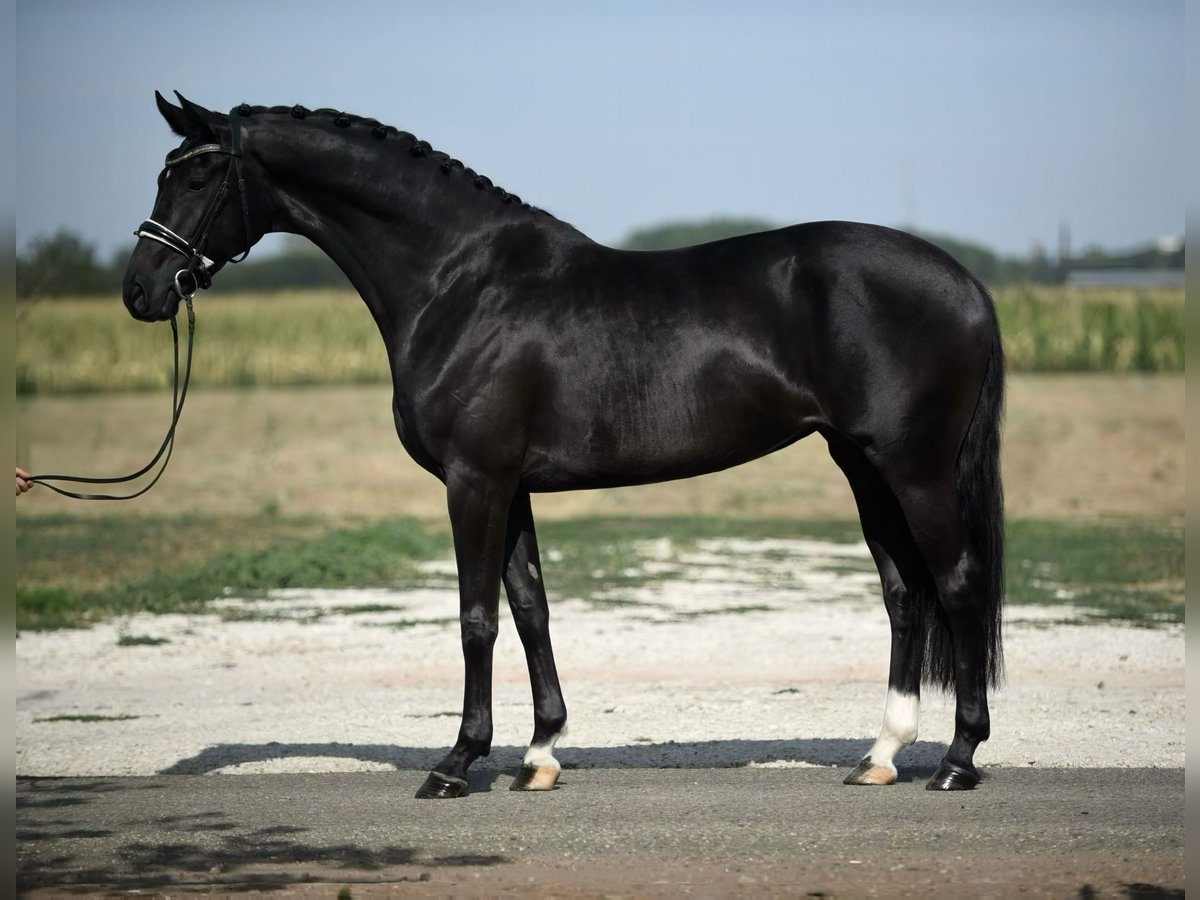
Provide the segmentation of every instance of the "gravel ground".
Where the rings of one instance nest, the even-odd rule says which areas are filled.
[[[443,563],[429,567],[431,586],[414,590],[288,591],[257,600],[223,598],[208,615],[134,616],[82,630],[19,634],[17,641],[16,771],[26,776],[351,772],[431,767],[456,736],[462,681],[454,591]],[[867,749],[879,729],[886,687],[888,628],[875,577],[863,571],[864,547],[801,541],[711,541],[681,560],[660,544],[645,545],[640,569],[661,579],[618,597],[558,602],[552,608],[552,631],[570,717],[570,734],[560,744],[559,759],[569,767],[850,766]],[[980,766],[1182,767],[1184,763],[1184,640],[1182,626],[1142,628],[1084,622],[1077,609],[1010,608],[1006,626],[1008,682],[992,699],[993,736],[976,755]],[[516,632],[505,612],[495,656],[495,751],[475,767],[515,768],[533,727],[528,681]],[[920,740],[897,760],[900,766],[933,767],[953,733],[953,703],[931,694],[923,706]]]

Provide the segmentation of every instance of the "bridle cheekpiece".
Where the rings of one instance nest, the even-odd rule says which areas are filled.
[[[206,289],[211,285],[213,270],[216,264],[204,254],[208,240],[210,229],[223,208],[229,192],[231,180],[235,181],[240,196],[247,246],[240,256],[229,260],[232,264],[241,262],[248,256],[251,237],[250,216],[243,169],[239,110],[236,108],[230,112],[231,146],[227,148],[217,143],[199,145],[174,156],[168,155],[164,162],[164,169],[169,169],[204,154],[219,153],[231,158],[221,185],[206,207],[195,230],[194,242],[184,238],[164,225],[150,218],[145,219],[134,233],[136,237],[157,241],[187,259],[187,265],[175,274],[174,287],[179,299],[190,298],[199,290]],[[185,287],[187,278],[191,282]]]

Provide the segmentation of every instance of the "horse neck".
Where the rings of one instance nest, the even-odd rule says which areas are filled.
[[[270,230],[299,234],[311,240],[337,263],[363,298],[386,336],[402,329],[431,298],[448,259],[463,248],[474,246],[507,223],[538,215],[518,204],[505,204],[491,191],[476,190],[462,169],[444,173],[435,160],[411,156],[404,138],[391,135],[378,141],[362,125],[345,131],[325,122],[283,121],[246,138],[263,168],[272,217]]]

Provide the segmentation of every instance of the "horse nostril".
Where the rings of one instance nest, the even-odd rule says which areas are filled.
[[[128,305],[131,311],[139,315],[144,315],[148,313],[148,306],[146,294],[140,284],[134,283],[130,288],[128,294]]]

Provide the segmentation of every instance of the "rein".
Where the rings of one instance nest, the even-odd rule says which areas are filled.
[[[82,500],[122,500],[136,498],[150,490],[158,481],[165,471],[173,450],[175,434],[190,381],[195,323],[191,295],[184,295],[184,301],[186,306],[188,323],[187,356],[182,384],[179,377],[179,335],[175,316],[170,319],[173,342],[173,358],[172,415],[170,425],[161,445],[152,459],[142,467],[129,475],[113,477],[90,477],[54,474],[31,476],[28,481],[40,484],[64,496]],[[73,491],[59,486],[50,482],[61,482],[81,484],[119,484],[135,480],[151,471],[161,458],[163,464],[149,483],[135,492],[123,494],[86,493]]]
[[[170,317],[173,345],[172,415],[168,430],[157,452],[149,462],[131,474],[114,477],[90,477],[66,475],[34,475],[27,480],[43,485],[61,495],[82,500],[124,500],[139,497],[151,489],[164,473],[173,451],[175,435],[188,389],[192,364],[195,323],[192,301],[196,291],[210,287],[215,263],[204,255],[211,227],[223,209],[230,187],[231,175],[236,178],[248,246],[239,257],[228,261],[236,264],[247,258],[250,248],[250,217],[243,170],[239,117],[236,110],[230,113],[231,145],[229,149],[215,143],[198,146],[173,157],[167,155],[163,168],[170,168],[203,154],[218,153],[231,157],[221,186],[201,215],[194,244],[149,217],[133,232],[138,239],[146,238],[161,243],[188,260],[186,267],[176,273],[173,287],[186,307],[188,325],[186,362],[181,384],[179,356],[179,332],[175,315]],[[85,484],[122,484],[147,475],[161,460],[162,464],[150,482],[135,492],[123,494],[87,493],[68,490],[50,482]],[[191,280],[186,288],[184,280]]]

